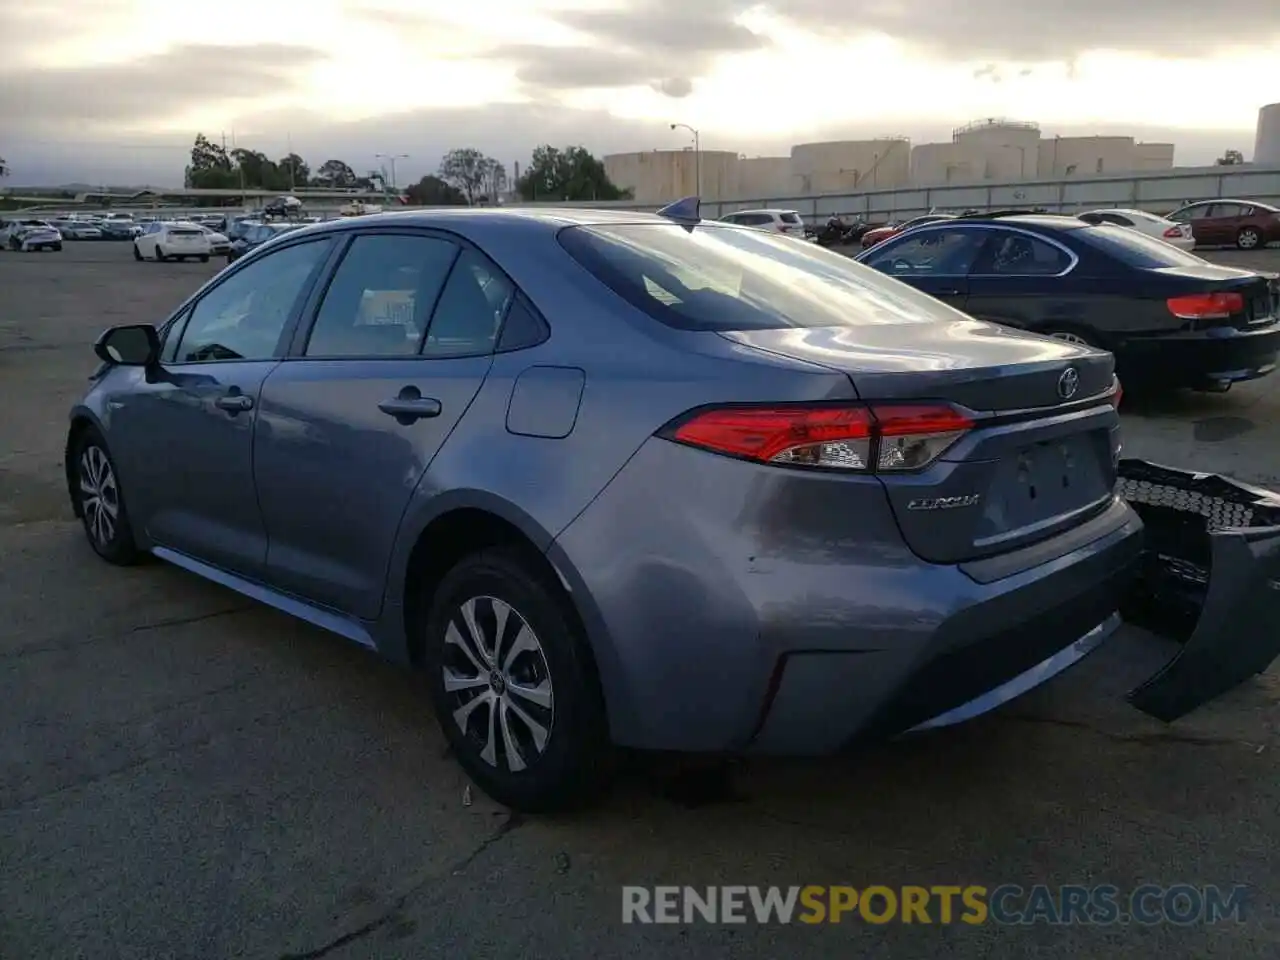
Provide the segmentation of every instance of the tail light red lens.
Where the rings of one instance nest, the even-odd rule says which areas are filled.
[[[1225,319],[1244,310],[1244,300],[1242,294],[1231,292],[1219,293],[1195,294],[1167,299],[1167,307],[1173,315],[1181,319],[1193,320],[1216,319]]]
[[[700,411],[684,421],[668,434],[675,441],[725,455],[781,465],[821,467],[864,472],[901,472],[921,469],[938,458],[974,425],[970,419],[950,406],[933,404],[881,405],[730,407]]]
[[[1121,404],[1123,396],[1123,387],[1121,382],[1118,377],[1115,377],[1114,384],[1114,390],[1112,396],[1112,405],[1118,410]]]
[[[1163,235],[1166,238],[1180,238],[1183,234],[1182,228],[1179,226],[1175,226],[1166,230]]]

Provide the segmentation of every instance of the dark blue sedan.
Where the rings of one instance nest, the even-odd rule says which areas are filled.
[[[1116,355],[1118,372],[1126,384],[1225,391],[1232,383],[1262,377],[1274,371],[1280,349],[1280,289],[1275,275],[1217,265],[1138,232],[1111,225],[1090,225],[1071,217],[1044,215],[964,217],[914,228],[861,254],[857,259],[976,317],[1070,341],[1107,349]]]

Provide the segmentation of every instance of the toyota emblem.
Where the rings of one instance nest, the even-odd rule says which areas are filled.
[[[1077,392],[1079,385],[1079,372],[1073,367],[1069,367],[1062,372],[1059,378],[1057,385],[1057,391],[1060,398],[1065,401],[1071,399]]]

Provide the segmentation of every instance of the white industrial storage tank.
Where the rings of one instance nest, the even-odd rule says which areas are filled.
[[[1280,165],[1280,103],[1273,103],[1262,108],[1259,112],[1253,162],[1259,164]]]
[[[1054,177],[1075,176],[1084,177],[1137,171],[1141,167],[1134,138],[1119,136],[1083,136],[1079,137],[1057,137],[1042,144],[1040,151],[1040,171],[1042,176]]]
[[[969,182],[983,179],[983,168],[973,155],[962,145],[951,142],[921,144],[914,147],[911,154],[911,182],[917,185],[937,185],[956,182]]]
[[[839,141],[798,144],[791,149],[791,168],[794,190],[798,195],[835,194],[853,191],[904,186],[909,182],[911,145],[906,137],[887,137],[863,141]]]
[[[606,174],[617,187],[634,190],[634,200],[640,204],[659,204],[698,194],[705,200],[717,200],[735,197],[738,189],[737,165],[740,157],[737,152],[681,150],[659,150],[609,155],[602,158]],[[701,189],[698,184],[700,169]]]
[[[988,118],[970,123],[953,131],[952,139],[959,154],[971,163],[980,177],[988,179],[1013,179],[1036,176],[1039,167],[1040,127],[1036,123],[997,118]]]
[[[741,157],[737,164],[737,188],[733,199],[758,200],[791,196],[792,189],[791,174],[791,161],[789,157]]]

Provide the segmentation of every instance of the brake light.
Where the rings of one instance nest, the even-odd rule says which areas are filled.
[[[821,467],[864,472],[900,472],[921,469],[937,459],[974,425],[971,419],[950,406],[935,404],[876,405],[745,407],[716,408],[699,412],[680,423],[668,436],[678,442],[720,454],[780,465]]]
[[[1123,387],[1121,382],[1117,376],[1114,380],[1114,388],[1111,399],[1112,405],[1118,410],[1121,405],[1123,394]]]
[[[1163,235],[1166,238],[1180,238],[1183,234],[1183,228],[1180,226],[1175,226],[1166,230]]]
[[[1210,319],[1225,319],[1244,310],[1244,299],[1240,293],[1219,293],[1199,294],[1170,298],[1166,301],[1168,308],[1173,315],[1181,319],[1193,320]]]

